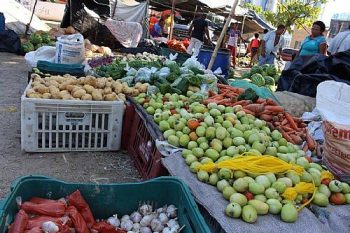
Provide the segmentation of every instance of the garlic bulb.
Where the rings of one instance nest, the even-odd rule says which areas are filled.
[[[162,231],[164,228],[164,227],[160,220],[159,220],[155,218],[151,221],[151,224],[150,225],[152,230],[156,232]]]
[[[139,209],[139,212],[144,216],[151,213],[152,211],[152,206],[147,204],[142,205]]]
[[[123,217],[122,215],[121,222],[122,222],[126,220],[130,220],[130,216],[128,215],[124,215]]]
[[[136,232],[138,232],[140,230],[141,226],[139,223],[134,223],[133,226],[132,230]]]
[[[167,212],[168,217],[173,218],[175,218],[177,215],[176,210],[178,209],[173,205],[169,205],[167,208],[166,212]]]
[[[120,226],[121,226],[122,229],[129,231],[133,228],[133,223],[129,218],[128,220],[122,221]]]
[[[169,227],[165,227],[162,232],[163,233],[172,233],[171,229]]]
[[[113,216],[108,218],[107,221],[109,224],[115,227],[119,227],[120,225],[120,221],[117,216],[116,214],[114,215]]]
[[[139,232],[142,233],[152,233],[152,230],[148,227],[141,227]]]
[[[147,215],[143,217],[140,222],[140,225],[143,227],[149,226],[151,222],[155,216],[153,215]]]
[[[163,225],[166,224],[167,224],[168,220],[169,220],[166,214],[164,213],[160,213],[158,217],[158,218]]]
[[[165,213],[167,209],[167,208],[166,204],[165,206],[157,209],[156,212],[156,213],[160,214],[161,213]]]
[[[42,230],[47,233],[55,233],[59,231],[59,228],[54,222],[50,221],[46,221],[48,222],[44,222],[42,225]]]
[[[142,217],[142,215],[138,212],[137,211],[133,212],[130,216],[130,220],[134,222],[135,223],[139,223],[141,221]]]
[[[176,220],[177,219],[170,219],[167,224],[168,227],[173,228],[175,227],[173,226],[178,226],[178,224]]]

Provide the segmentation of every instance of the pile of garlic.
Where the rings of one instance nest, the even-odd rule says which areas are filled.
[[[111,78],[98,78],[91,76],[77,78],[68,74],[63,76],[51,76],[43,78],[36,74],[32,74],[31,78],[32,78],[31,88],[26,91],[26,96],[29,98],[56,99],[69,100],[83,100],[106,101],[113,101],[120,100],[125,101],[125,95],[136,96],[142,93],[146,93],[149,85],[148,83],[138,83],[133,87],[129,87],[125,82],[123,83],[118,80],[116,81]]]
[[[173,205],[166,206],[153,210],[152,205],[147,204],[143,204],[138,210],[134,212],[130,215],[125,215],[120,219],[118,219],[117,214],[113,215],[112,217],[108,218],[107,222],[115,227],[119,227],[127,231],[127,233],[177,233],[181,231],[184,226],[181,228],[177,220],[177,208]]]

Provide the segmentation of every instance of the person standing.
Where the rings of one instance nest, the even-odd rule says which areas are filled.
[[[231,26],[230,31],[229,29],[226,41],[227,39],[227,46],[230,51],[232,59],[232,66],[235,67],[236,63],[237,47],[238,41],[240,38],[243,42],[244,41],[241,35],[240,29],[239,31],[238,28],[238,23],[232,23]]]
[[[249,46],[251,57],[250,64],[249,66],[251,67],[254,61],[257,56],[258,51],[260,44],[259,35],[260,34],[256,33],[255,32],[254,37],[251,41]]]
[[[158,22],[158,18],[153,14],[150,16],[149,23],[149,32],[151,33],[155,24]]]
[[[346,51],[350,49],[350,24],[348,30],[338,33],[331,41],[328,50],[332,55],[336,53]]]
[[[313,23],[311,30],[311,35],[307,36],[302,43],[299,52],[299,56],[313,56],[317,54],[321,54],[326,55],[327,49],[327,43],[325,37],[324,38],[323,33],[325,30],[325,24],[321,21],[317,21]]]
[[[200,14],[198,18],[194,20],[193,21],[189,29],[190,41],[190,43],[187,49],[187,53],[193,56],[193,57],[197,57],[203,44],[204,38],[204,36],[206,36],[209,44],[211,43],[211,39],[210,39],[208,27],[208,23],[206,20],[206,14],[202,13],[203,14]]]
[[[263,40],[261,40],[261,54],[259,58],[259,65],[270,64],[274,64],[275,62],[275,58],[280,59],[279,54],[283,53],[282,52],[282,49],[284,45],[284,39],[283,34],[285,33],[286,27],[283,25],[279,25],[275,31],[271,31],[265,34]]]

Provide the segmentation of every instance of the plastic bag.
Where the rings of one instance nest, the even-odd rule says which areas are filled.
[[[167,78],[170,74],[170,68],[166,67],[161,68],[156,74],[158,75],[158,77],[163,79]]]
[[[67,201],[68,199],[69,204],[75,206],[80,213],[84,219],[88,227],[91,228],[95,222],[95,220],[93,216],[90,208],[81,194],[79,190],[78,190],[73,193],[67,196]]]
[[[127,76],[119,80],[123,83],[124,82],[126,82],[130,88],[131,85],[132,86],[134,79],[134,77],[132,76]]]
[[[205,68],[200,62],[198,62],[197,58],[191,57],[187,59],[182,65],[184,67],[186,67],[190,69],[192,68],[196,68],[202,70],[206,69]]]
[[[25,54],[25,57],[24,57],[27,64],[31,69],[35,67],[37,67],[37,62],[40,60],[52,62],[56,61],[55,60],[56,48],[52,46],[42,46],[35,51],[29,52]]]
[[[99,233],[116,233],[127,232],[123,230],[119,231],[118,232],[118,228],[116,228],[110,224],[105,221],[100,221],[102,222],[95,223],[92,228],[94,230],[98,232]]]
[[[324,150],[324,159],[332,172],[340,178],[349,179],[350,175],[350,131],[350,86],[344,83],[332,81],[326,81],[317,86],[316,106],[322,117],[323,130],[325,139]]]
[[[164,63],[165,66],[174,65],[175,64],[176,65],[177,64],[176,61],[172,60],[166,60]]]
[[[61,217],[65,214],[66,206],[64,203],[60,202],[56,201],[58,202],[49,202],[38,204],[30,202],[24,202],[21,206],[22,209],[26,212],[30,214],[42,215],[46,216],[57,217]]]
[[[159,88],[156,86],[148,86],[147,92],[147,96],[148,95],[156,94],[160,92]]]
[[[24,233],[25,229],[29,219],[28,215],[25,211],[21,209],[17,214],[14,221],[9,227],[9,233]]]
[[[82,35],[80,34],[75,34],[71,35],[67,35],[63,36],[57,38],[56,46],[55,61],[56,63],[71,64],[81,64],[85,59],[85,52],[84,39]]]
[[[130,68],[129,70],[128,68],[126,75],[129,76],[135,76],[137,74],[137,70],[134,68]]]
[[[67,212],[69,216],[72,220],[74,225],[74,227],[77,233],[90,233],[90,232],[83,217],[82,216],[74,206],[70,206],[67,208]],[[77,204],[82,204],[80,203],[79,203]]]
[[[24,231],[24,233],[42,233],[43,232],[41,228],[42,227],[37,227],[39,226],[32,228]]]
[[[189,101],[189,103],[199,102],[203,102],[202,101],[208,98],[208,94],[209,86],[206,84],[201,84],[200,89],[201,90],[191,95],[188,101]]]
[[[139,82],[145,83],[146,82],[150,82],[152,73],[154,73],[151,69],[147,68],[140,68],[137,72],[135,77],[135,81],[136,83]]]
[[[172,61],[176,61],[177,57],[178,57],[178,53],[172,54],[171,52],[169,55],[169,60]]]

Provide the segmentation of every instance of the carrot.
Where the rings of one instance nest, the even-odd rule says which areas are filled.
[[[284,138],[289,142],[295,144],[295,143],[291,137],[281,128],[280,127],[278,128]]]
[[[303,151],[306,152],[308,151],[308,144],[306,142],[303,147]]]
[[[231,107],[239,105],[244,106],[249,105],[247,104],[251,104],[251,101],[249,100],[241,100],[239,101],[238,101],[234,103],[231,105],[229,106],[233,106]]]
[[[279,106],[274,100],[269,98],[269,99],[266,100],[267,105],[275,106]]]
[[[270,122],[268,122],[266,123],[271,130],[274,130],[275,128],[275,126]]]
[[[304,128],[308,126],[304,123],[301,123],[299,124],[301,128]]]
[[[273,116],[272,120],[275,122],[278,122],[279,120],[277,116]]]
[[[225,94],[224,92],[224,97],[233,98],[235,98],[239,95],[237,93],[231,92],[226,92]]]
[[[272,115],[272,112],[267,110],[263,110],[265,111],[261,112],[261,114]]]
[[[290,136],[294,142],[298,145],[300,145],[302,142],[303,141],[302,138],[297,135],[293,134],[290,134]]]
[[[267,122],[272,121],[272,117],[274,116],[267,114],[262,114],[258,117],[262,120],[267,121]]]
[[[274,123],[275,126],[280,126],[280,122],[277,121],[275,122]]]
[[[293,129],[298,130],[298,127],[296,123],[293,118],[289,113],[285,112],[284,114],[285,118],[286,118]]]
[[[247,109],[243,109],[243,110],[246,114],[250,114],[254,116],[255,116],[255,112],[253,112]]]
[[[282,125],[286,125],[288,123],[287,119],[284,119],[281,123]]]
[[[209,97],[215,96],[218,94],[214,92],[215,91],[210,90],[208,91]]]
[[[244,108],[255,113],[259,113],[264,111],[264,105],[260,104],[250,104],[244,107]]]
[[[306,141],[308,145],[308,147],[311,151],[315,150],[316,147],[314,139],[312,138],[307,129],[306,130],[306,136],[305,134],[306,138]]]
[[[258,104],[265,104],[266,102],[266,100],[262,98],[258,98],[256,102]]]
[[[291,132],[295,130],[286,126],[283,126],[283,124],[281,124],[282,126],[281,127],[284,131],[289,132]]]
[[[298,123],[303,123],[303,120],[299,118],[295,117],[293,117],[293,120]]]
[[[278,113],[279,112],[284,112],[284,111],[283,107],[279,106],[275,106],[267,105],[264,107],[266,108],[264,109],[269,111]]]

